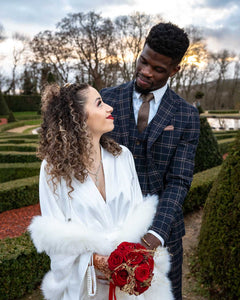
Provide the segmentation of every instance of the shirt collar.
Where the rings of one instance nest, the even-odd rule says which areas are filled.
[[[167,89],[168,85],[167,82],[164,86],[156,90],[150,92],[153,93],[154,97],[154,101],[156,104],[160,102],[163,96]],[[139,99],[141,95],[141,93],[137,92],[134,87],[134,89],[133,93],[134,93],[136,98]]]

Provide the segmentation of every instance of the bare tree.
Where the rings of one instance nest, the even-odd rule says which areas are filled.
[[[225,105],[222,103],[223,91],[226,79],[226,75],[228,70],[229,65],[231,62],[232,55],[233,56],[228,50],[224,49],[224,50],[212,55],[213,60],[214,60],[217,72],[218,72],[217,77],[215,88],[214,99],[214,109],[219,109],[223,107]]]
[[[0,42],[2,42],[5,38],[4,32],[4,28],[2,24],[0,22]]]
[[[4,92],[7,93],[11,91],[14,95],[16,92],[16,87],[18,78],[17,77],[17,68],[21,63],[24,64],[24,60],[25,58],[24,54],[26,54],[28,49],[29,43],[29,38],[26,36],[20,33],[17,32],[13,34],[12,38],[14,42],[14,46],[12,52],[13,63],[11,80],[9,84],[9,88]]]
[[[68,40],[65,35],[60,32],[52,32],[48,30],[47,31],[41,32],[35,36],[31,43],[31,47],[34,53],[34,61],[39,63],[51,65],[51,69],[53,68],[54,72],[59,80],[59,83],[64,83],[68,82],[69,75],[71,67],[71,59],[73,58],[72,49],[69,45]]]
[[[59,22],[57,26],[58,30],[65,36],[72,49],[74,58],[76,63],[76,71],[78,78],[83,78],[98,89],[100,89],[105,86],[111,85],[115,80],[117,69],[117,62],[115,45],[113,42],[114,38],[113,33],[114,28],[111,19],[101,17],[101,15],[94,12],[90,12],[85,14],[80,12],[76,14],[70,14]]]
[[[118,49],[118,60],[120,68],[121,76],[121,80],[128,81],[132,80],[135,73],[136,62],[139,55],[142,50],[145,38],[149,30],[153,24],[158,22],[163,19],[158,15],[152,16],[144,13],[136,12],[130,15],[126,15],[117,17],[114,22],[115,24],[115,37],[116,49]]]

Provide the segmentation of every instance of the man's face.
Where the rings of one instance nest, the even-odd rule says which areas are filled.
[[[141,93],[147,93],[154,90],[158,89],[164,86],[167,82],[168,78],[173,76],[179,71],[180,67],[172,62],[172,58],[166,56],[158,53],[153,50],[146,44],[145,45],[142,52],[137,62],[136,69],[136,90]]]

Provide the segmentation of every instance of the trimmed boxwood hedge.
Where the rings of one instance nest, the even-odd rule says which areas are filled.
[[[38,141],[39,137],[38,135],[28,134],[18,134],[14,133],[10,134],[11,133],[5,134],[4,133],[0,136],[0,140],[5,139],[10,139],[8,138],[12,139],[10,140],[29,139]]]
[[[26,145],[17,145],[19,146],[14,145],[10,145],[6,144],[5,145],[1,144],[3,145],[0,145],[0,151],[13,151],[17,152],[15,151],[22,152],[36,152],[37,147],[36,146]]]
[[[220,170],[221,166],[217,166],[217,167],[212,168],[199,173],[197,173],[194,175],[191,187],[184,202],[183,206],[183,210],[184,214],[191,212],[203,206],[210,190],[211,190],[213,183],[217,177]]]
[[[219,295],[215,299],[233,300],[240,299],[240,186],[239,182],[240,174],[240,131],[227,158],[224,162],[218,177],[211,190],[206,201],[200,234],[197,257],[199,258],[200,270],[199,270],[203,280],[212,288],[210,289]]]
[[[30,205],[37,204],[39,201],[39,190],[38,188],[39,176],[35,176],[33,177],[32,177],[21,179],[10,181],[3,183],[0,184],[0,213],[8,210],[22,207]]]
[[[219,150],[222,155],[224,155],[224,154],[229,152],[231,149],[233,145],[233,143],[235,139],[233,138],[229,139],[223,140],[218,141]]]
[[[7,95],[5,98],[9,108],[11,110],[14,112],[34,111],[38,111],[40,108],[41,95]]]
[[[207,120],[207,118],[201,116],[200,121],[200,134],[198,146],[196,151],[195,162],[194,173],[197,173],[222,164],[222,156],[219,150],[218,143]]]
[[[36,154],[23,152],[22,153],[14,152],[11,153],[7,152],[0,152],[0,163],[16,163],[33,162],[40,161]]]
[[[0,183],[6,182],[12,180],[20,179],[23,178],[32,177],[38,175],[39,175],[40,166],[40,162],[35,162],[37,163],[30,163],[6,164],[0,164]]]
[[[50,260],[46,254],[38,254],[35,249],[33,244],[30,239],[29,234],[26,233],[21,236],[14,238],[7,238],[0,241],[0,300],[9,300],[21,297],[25,294],[30,292],[34,290],[39,284],[41,282],[44,275],[50,268]]]

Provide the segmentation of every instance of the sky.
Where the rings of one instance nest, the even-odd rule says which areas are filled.
[[[87,0],[0,0],[0,23],[4,28],[6,36],[10,37],[15,32],[19,32],[29,36],[31,38],[41,31],[48,30],[54,30],[57,23],[69,13],[73,13],[94,11],[102,14],[103,17],[109,17],[113,19],[117,16],[124,15],[128,15],[136,11],[148,14],[160,14],[165,21],[169,21],[183,28],[192,25],[201,27],[203,34],[206,39],[208,49],[215,52],[226,49],[240,55],[240,0],[166,0]],[[9,39],[0,44],[0,55],[5,55],[6,61],[12,45]]]

